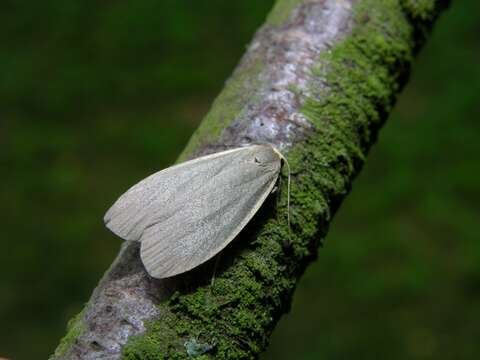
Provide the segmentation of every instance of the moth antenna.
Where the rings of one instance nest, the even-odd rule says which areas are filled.
[[[287,182],[287,216],[288,230],[291,238],[291,224],[290,220],[291,216],[290,205],[290,200],[291,180],[291,171],[290,166],[287,159],[274,147],[272,146],[274,150],[286,164],[288,173]]]
[[[291,173],[290,166],[285,157],[284,160],[287,166],[288,175],[287,180],[287,219],[288,227],[290,235],[291,235],[291,222],[290,220],[291,216],[290,211],[291,213],[290,206],[290,201],[291,181]]]

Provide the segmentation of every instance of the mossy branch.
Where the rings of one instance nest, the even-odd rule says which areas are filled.
[[[99,284],[86,307],[69,325],[69,331],[51,359],[183,359],[194,357],[201,359],[254,359],[266,347],[272,330],[282,314],[288,310],[295,285],[308,263],[316,257],[318,246],[327,233],[329,223],[359,170],[408,75],[413,58],[447,1],[433,0],[278,0],[265,24],[256,34],[245,55],[182,155],[181,160],[247,143],[268,142],[274,144],[287,156],[292,172],[291,212],[292,236],[288,231],[286,219],[286,186],[282,186],[278,196],[273,196],[236,240],[221,255],[214,285],[210,286],[215,259],[186,274],[165,280],[154,280],[147,275],[139,259],[137,243],[125,243],[118,257]]]

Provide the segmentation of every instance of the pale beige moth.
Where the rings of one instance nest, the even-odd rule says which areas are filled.
[[[281,153],[268,143],[237,148],[201,157],[175,165],[155,173],[136,184],[120,197],[106,213],[104,219],[106,226],[114,233],[127,241],[139,241],[141,259],[148,273],[154,278],[167,278],[191,270],[214,256],[232,241],[251,219],[274,188],[281,170],[283,157]]]

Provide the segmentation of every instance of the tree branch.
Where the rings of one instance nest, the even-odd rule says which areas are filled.
[[[272,196],[242,233],[220,256],[214,286],[210,286],[215,259],[188,273],[166,280],[156,280],[149,277],[140,262],[138,242],[125,242],[117,258],[98,285],[85,309],[69,324],[69,331],[51,359],[182,359],[192,357],[227,359],[252,359],[265,349],[271,332],[281,315],[288,310],[295,285],[308,263],[316,257],[317,248],[326,234],[333,215],[350,188],[351,181],[361,168],[367,153],[407,77],[414,54],[423,42],[438,14],[448,1],[422,0],[278,0],[265,24],[256,34],[242,60],[180,158],[182,160],[248,143],[268,142],[278,147],[288,158],[292,171],[291,209],[293,234],[289,236],[286,218],[286,185],[282,185],[279,196]]]

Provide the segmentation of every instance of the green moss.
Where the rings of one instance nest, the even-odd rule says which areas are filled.
[[[416,45],[414,49],[416,52],[424,42],[431,31],[433,23],[442,9],[449,5],[449,0],[401,0],[401,4],[409,19],[416,25],[415,28]]]
[[[295,229],[294,253],[299,260],[308,259],[315,255],[315,245],[327,232],[328,224],[340,201],[348,192],[353,178],[359,170],[371,145],[375,140],[378,131],[392,107],[404,77],[413,58],[412,51],[414,43],[413,30],[398,1],[388,0],[380,2],[366,0],[356,5],[354,18],[357,25],[349,36],[329,52],[324,53],[312,69],[312,74],[319,79],[322,86],[312,85],[307,93],[315,94],[315,97],[304,98],[303,114],[314,124],[316,131],[305,143],[291,151],[288,156],[292,169],[297,165],[303,170],[302,178],[297,178],[292,188],[292,224]]]
[[[59,358],[63,356],[71,347],[76,339],[80,336],[85,329],[83,322],[83,311],[74,317],[68,322],[67,329],[67,334],[61,339],[60,343],[56,349],[54,354],[51,357],[51,359]]]
[[[183,344],[193,338],[197,343],[214,345],[210,351],[202,355],[205,358],[217,358],[240,359],[250,358],[252,353],[258,353],[266,344],[264,329],[271,323],[276,304],[283,303],[282,295],[276,283],[282,269],[270,258],[273,252],[281,256],[281,247],[276,243],[263,243],[256,252],[250,251],[242,254],[237,264],[217,278],[213,287],[200,287],[192,294],[178,294],[161,306],[161,311],[169,314],[160,321],[151,323],[147,334],[131,339],[124,350],[124,359],[155,359],[158,353],[162,353],[165,359],[187,359],[189,355]],[[276,299],[266,308],[257,304],[264,303],[266,299]],[[157,344],[160,340],[164,344],[169,344],[169,347],[163,349]],[[266,281],[258,281],[260,277],[265,277]],[[210,319],[216,319],[213,323]]]
[[[214,287],[198,287],[194,292],[177,294],[161,306],[161,310],[166,316],[159,321],[150,323],[146,334],[131,339],[124,350],[124,359],[185,359],[189,356],[184,346],[185,342],[195,338],[198,343],[216,345],[208,352],[200,356],[205,359],[254,359],[258,353],[266,347],[269,335],[280,315],[288,309],[296,281],[310,260],[315,257],[318,244],[327,232],[329,223],[342,198],[348,193],[352,179],[359,170],[386,116],[391,109],[412,60],[416,41],[411,19],[404,11],[400,0],[364,0],[356,6],[354,18],[356,26],[344,40],[319,58],[311,72],[323,86],[311,85],[309,93],[316,96],[304,99],[303,112],[315,127],[313,134],[287,154],[293,176],[291,193],[292,235],[288,230],[286,218],[286,185],[284,181],[274,215],[256,227],[255,241],[231,254],[234,264],[218,275]],[[231,121],[246,98],[237,103],[231,97],[239,96],[259,69],[245,74],[236,74],[234,82],[219,98],[194,139],[184,154],[190,152],[205,141],[216,139],[225,125]],[[286,1],[276,3],[291,10],[296,2]],[[286,17],[278,17],[273,21],[280,21]]]
[[[420,19],[424,21],[427,20],[432,20],[436,14],[435,10],[436,6],[440,1],[424,0],[403,0],[403,5],[406,11],[415,19]]]
[[[266,23],[273,26],[277,26],[283,24],[289,17],[292,13],[293,9],[299,5],[305,2],[301,0],[277,0],[272,10],[267,18]]]
[[[383,115],[390,111],[402,80],[413,57],[412,50],[414,43],[412,27],[403,13],[399,1],[387,0],[381,2],[363,1],[356,9],[355,20],[360,26],[333,51],[322,56],[318,65],[312,70],[315,75],[326,80],[329,88],[314,88],[310,91],[316,94],[321,94],[320,101],[312,98],[306,99],[303,112],[316,126],[318,131],[322,133],[321,139],[328,139],[329,143],[321,145],[324,162],[330,162],[342,157],[346,159],[346,171],[350,172],[354,169],[352,157],[363,160],[366,152],[375,136],[375,131],[384,119]],[[325,157],[329,154],[330,158]]]

